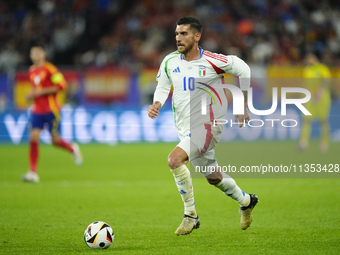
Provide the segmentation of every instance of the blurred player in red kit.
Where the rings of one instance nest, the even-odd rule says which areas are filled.
[[[23,181],[35,182],[39,182],[39,177],[37,174],[38,148],[40,131],[46,127],[49,131],[51,135],[53,145],[69,151],[73,156],[76,164],[81,165],[83,161],[79,146],[76,144],[70,144],[60,138],[59,132],[60,120],[60,107],[57,101],[57,93],[67,88],[67,83],[62,74],[53,64],[45,60],[45,50],[40,46],[35,46],[31,48],[30,57],[33,63],[29,70],[29,78],[32,84],[32,92],[26,96],[26,100],[33,100],[33,108],[31,114],[29,148],[29,160],[30,170],[22,176]]]

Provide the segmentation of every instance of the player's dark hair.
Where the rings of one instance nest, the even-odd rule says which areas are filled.
[[[31,48],[30,49],[34,48],[38,48],[45,52],[45,49],[43,45],[41,44],[32,44]]]
[[[195,29],[198,32],[202,34],[203,28],[201,24],[197,18],[193,17],[184,17],[180,19],[179,19],[176,24],[179,25],[185,25],[189,24],[191,29]]]
[[[309,52],[306,52],[305,57],[304,55],[305,58],[308,57],[312,56],[318,59],[319,57],[317,53],[311,51],[307,51]]]

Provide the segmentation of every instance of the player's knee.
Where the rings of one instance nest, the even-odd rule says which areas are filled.
[[[215,185],[221,182],[223,178],[222,174],[219,172],[214,172],[212,173],[207,176],[206,177],[207,180],[209,184],[214,185]]]
[[[170,168],[171,169],[175,169],[183,165],[183,163],[181,159],[177,157],[173,156],[170,154],[168,157],[168,164]]]
[[[206,178],[208,182],[208,183],[212,185],[216,185],[221,182],[223,178],[219,177],[208,177]]]
[[[39,141],[39,137],[35,136],[31,136],[30,139],[31,142],[35,142],[38,143]]]
[[[57,145],[59,141],[59,137],[53,137],[52,135],[52,143],[53,145]]]
[[[207,174],[206,178],[209,184],[214,185],[215,185],[219,183],[223,180],[223,176],[222,173],[215,168],[215,171],[212,171],[208,176]]]
[[[39,132],[31,132],[30,135],[30,141],[37,142],[39,142]]]

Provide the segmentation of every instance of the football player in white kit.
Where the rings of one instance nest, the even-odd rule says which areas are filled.
[[[235,115],[235,120],[241,127],[250,120],[247,109],[247,90],[250,85],[250,68],[244,61],[235,56],[227,56],[206,51],[198,46],[202,31],[202,27],[198,19],[191,17],[185,17],[178,20],[175,32],[176,33],[177,51],[166,56],[162,62],[157,77],[158,84],[154,96],[154,103],[148,107],[148,116],[153,119],[157,117],[160,109],[168,97],[172,84],[174,89],[172,98],[172,102],[176,129],[181,141],[168,156],[168,164],[173,174],[184,204],[184,217],[180,225],[175,232],[176,236],[189,234],[200,226],[200,220],[196,212],[191,176],[186,164],[190,161],[193,166],[204,166],[214,170],[204,174],[208,182],[216,187],[239,203],[241,216],[240,226],[243,230],[247,229],[252,221],[252,211],[259,199],[253,194],[247,194],[239,188],[231,177],[223,178],[222,174],[218,169],[214,148],[219,143],[223,125],[213,125],[213,120],[219,118],[224,119],[226,115],[226,97],[221,87],[214,89],[214,85],[222,83],[224,73],[238,76],[241,89],[244,95],[244,115]],[[220,103],[225,106],[217,108],[212,102],[206,106],[207,115],[201,115],[201,95],[206,92],[217,95]]]

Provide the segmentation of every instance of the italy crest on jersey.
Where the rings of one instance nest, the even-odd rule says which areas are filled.
[[[206,74],[206,67],[202,65],[199,65],[199,75],[200,77],[204,77]]]

